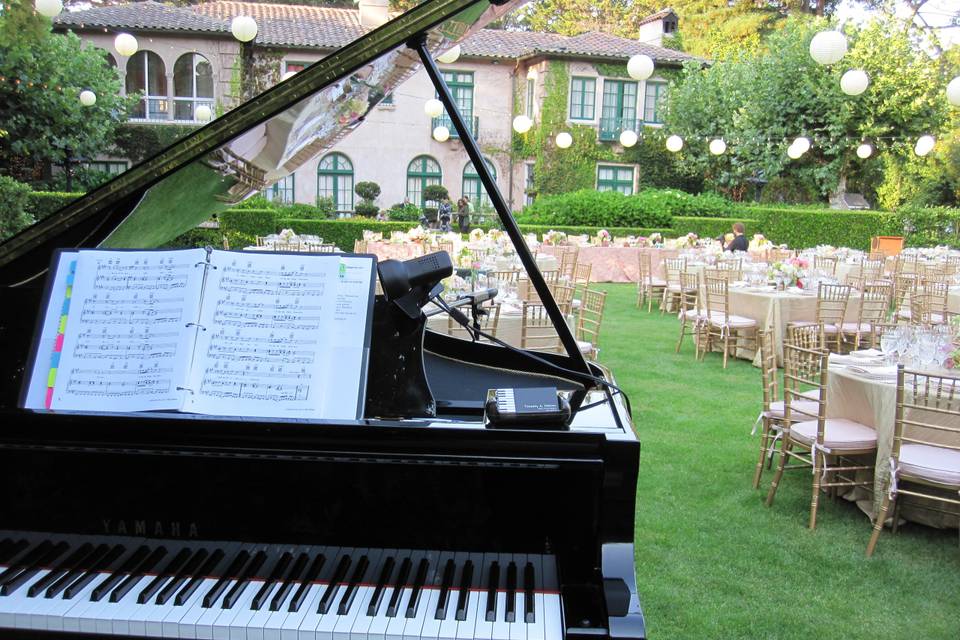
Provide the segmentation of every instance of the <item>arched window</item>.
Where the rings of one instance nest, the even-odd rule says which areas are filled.
[[[174,120],[195,121],[196,106],[205,105],[213,109],[214,104],[214,84],[212,66],[205,57],[197,53],[189,53],[180,57],[176,62],[174,68]]]
[[[468,162],[465,166],[463,171],[462,188],[462,194],[470,198],[471,207],[475,210],[480,207],[491,205],[490,200],[488,195],[481,182],[472,162]],[[486,158],[483,160],[495,181],[497,177],[496,169],[490,160]]]
[[[423,197],[423,193],[427,185],[441,184],[442,174],[440,166],[434,158],[426,155],[415,157],[408,166],[407,175],[407,199],[412,203],[421,207],[425,206],[425,201]]]
[[[295,175],[292,173],[263,190],[264,197],[269,201],[285,204],[293,204],[295,201]]]
[[[343,212],[353,211],[354,203],[353,199],[354,175],[352,163],[345,155],[338,153],[330,153],[320,161],[318,168],[318,197],[333,197],[336,211]]]
[[[142,94],[139,102],[134,108],[130,117],[135,118],[155,120],[165,120],[170,118],[169,109],[165,68],[162,59],[156,54],[150,51],[139,51],[128,59],[126,70],[126,91],[127,95]]]

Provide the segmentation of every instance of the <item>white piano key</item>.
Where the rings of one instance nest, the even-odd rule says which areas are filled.
[[[280,636],[281,640],[300,640],[299,629],[303,621],[310,612],[316,612],[316,607],[323,590],[323,585],[314,582],[309,588],[298,611],[294,612],[289,612],[282,625],[280,632]],[[327,562],[329,562],[329,554],[325,554],[328,558]]]
[[[399,584],[395,588],[402,589],[401,596],[399,599],[397,611],[395,617],[388,617],[388,621],[382,637],[386,640],[402,640],[404,628],[406,623],[405,613],[410,597],[411,589]],[[386,607],[384,607],[384,613],[381,615],[386,615]]]
[[[376,568],[369,575],[368,586],[365,590],[364,599],[359,602],[360,608],[350,632],[350,640],[378,640],[383,637],[387,619],[385,613],[391,590],[388,582],[383,589],[379,609],[374,616],[368,615],[367,611],[374,594],[384,566],[388,558],[393,558],[394,562],[391,579],[396,575],[399,565],[397,560],[398,550],[394,549],[387,549],[380,552]]]
[[[471,553],[469,557],[473,564],[473,574],[472,585],[468,595],[466,611],[466,619],[458,621],[456,635],[457,640],[473,640],[479,608],[480,597],[483,593],[483,581],[486,566],[484,554]]]
[[[204,594],[203,583],[196,589],[182,605],[176,606],[176,593],[171,599],[173,602],[173,607],[161,622],[161,629],[164,637],[172,638],[195,637],[195,634],[188,634],[185,628],[184,621],[189,612],[201,602]]]
[[[37,598],[28,598],[27,593],[29,586],[42,579],[50,572],[45,569],[43,569],[11,595],[0,597],[0,628],[14,628],[18,626],[15,621],[17,614],[22,614],[32,606]]]
[[[432,587],[440,553],[436,551],[427,551],[422,555],[429,563],[427,572],[421,590],[414,617],[406,618],[407,622],[404,627],[403,636],[406,640],[415,640],[419,638],[428,615],[432,617],[433,613],[429,606],[431,597],[435,592]],[[415,580],[419,568],[420,560],[414,562],[413,579]]]
[[[97,608],[100,603],[91,601],[93,591],[117,571],[129,557],[135,553],[138,545],[125,544],[126,550],[108,567],[99,573],[87,586],[94,585],[84,600],[79,600],[79,594],[73,598],[77,601],[75,606],[65,613],[63,617],[63,627],[65,631],[78,631],[95,630],[95,624],[90,617],[91,610]]]
[[[329,607],[326,613],[320,613],[318,609],[321,601],[329,589],[336,570],[345,555],[350,557],[350,565],[347,572],[343,577],[344,582],[349,578],[350,569],[359,557],[356,553],[358,549],[344,547],[328,560],[329,564],[325,566],[320,578],[321,588],[317,599],[299,626],[298,636],[300,640],[312,640],[323,637],[331,640],[333,627],[336,621],[336,609],[342,597],[344,589],[342,583],[333,598],[329,600]]]
[[[213,626],[213,636],[214,640],[230,640],[234,622],[239,618],[243,618],[245,613],[249,612],[250,605],[255,595],[256,591],[262,583],[251,580],[242,594],[236,600],[231,608],[221,610],[221,615],[218,617]]]
[[[333,640],[350,640],[356,621],[362,618],[367,618],[366,613],[367,605],[374,590],[376,582],[379,576],[383,561],[382,550],[376,549],[369,549],[364,552],[368,561],[368,565],[362,577],[358,580],[355,594],[349,609],[344,615],[339,616],[333,631]],[[352,578],[353,572],[347,579]]]
[[[445,617],[440,623],[437,633],[438,640],[453,640],[456,638],[458,622],[456,618],[457,605],[460,597],[460,585],[462,580],[465,563],[470,559],[470,554],[463,552],[457,552],[453,557],[456,567],[455,573],[448,597]]]
[[[563,640],[563,630],[562,607],[559,591],[559,584],[557,575],[555,557],[548,555],[542,557],[544,600],[544,640]]]
[[[262,579],[252,579],[244,592],[245,604],[230,623],[228,632],[230,640],[246,640],[251,621],[255,614],[261,612],[252,609],[253,600],[263,586],[281,556],[285,553],[291,551],[291,547],[283,545],[271,545],[264,548],[267,554],[266,559],[256,574]],[[269,595],[262,605],[261,610],[269,610]],[[271,594],[276,592],[282,577],[274,585]]]
[[[66,613],[80,602],[88,600],[95,587],[93,584],[88,584],[70,600],[65,599],[62,592],[54,598],[47,599],[51,604],[43,609],[42,613],[35,613],[35,615],[46,617],[46,622],[41,623],[45,629],[53,631],[65,631],[64,624],[64,617]],[[69,626],[73,627],[73,621],[72,619]]]
[[[320,640],[333,640],[333,631],[340,617],[337,612],[340,603],[343,597],[345,589],[342,585],[330,602],[330,606],[326,614],[321,614],[315,629],[313,638]],[[356,556],[352,559],[356,562]]]
[[[517,569],[516,590],[514,596],[514,621],[508,623],[509,627],[509,640],[527,640],[526,624],[524,618],[524,570],[528,561],[528,556],[525,554],[513,554],[513,560]]]
[[[366,640],[385,640],[387,630],[392,619],[387,616],[387,608],[396,586],[391,586],[398,576],[403,557],[407,554],[404,550],[393,549],[385,552],[384,557],[394,557],[394,567],[392,571],[392,575],[384,589],[379,606],[374,616],[368,616],[369,623],[366,629]],[[375,577],[379,579],[379,574]]]
[[[529,555],[526,560],[533,565],[534,575],[534,622],[526,624],[526,628],[527,640],[544,640],[544,627],[543,594],[542,592],[543,584],[541,558],[539,555]],[[518,608],[518,620],[523,619],[524,614],[524,610]]]
[[[271,590],[264,600],[260,609],[255,611],[251,609],[249,617],[246,622],[245,632],[243,636],[244,640],[264,640],[264,629],[271,617],[279,613],[270,610],[270,604],[282,585],[287,573],[296,561],[297,557],[302,553],[310,553],[310,548],[286,545],[276,547],[277,551],[273,557],[269,558],[264,568],[264,575],[269,576],[282,554],[288,551],[291,555],[290,563],[274,584]],[[292,590],[288,595],[288,600],[292,595]],[[277,634],[279,637],[279,627],[277,627]],[[258,584],[257,591],[262,587]],[[240,637],[237,633],[236,637]]]
[[[420,605],[427,604],[426,615],[419,636],[424,640],[437,640],[440,628],[443,621],[436,618],[436,610],[439,603],[440,593],[448,561],[454,560],[454,554],[450,552],[442,552],[437,557],[436,563],[430,573],[431,580],[430,585],[429,598]],[[450,603],[457,574],[455,563],[450,589],[447,594],[447,602]]]
[[[478,593],[478,605],[474,633],[474,638],[481,640],[492,640],[493,626],[493,622],[486,619],[487,595],[490,569],[494,561],[499,562],[500,556],[497,554],[486,553],[483,558],[482,571],[482,579],[479,584],[480,590]],[[499,584],[503,584],[505,572],[505,567],[500,565],[500,577]]]
[[[179,621],[178,626],[178,637],[193,639],[198,637],[196,629],[201,617],[210,612],[209,609],[203,606],[203,601],[206,594],[217,582],[219,578],[205,578],[183,606],[186,609]]]

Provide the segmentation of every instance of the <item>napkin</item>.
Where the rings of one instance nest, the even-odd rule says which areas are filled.
[[[835,354],[830,354],[829,359],[829,364],[834,365],[850,365],[862,367],[880,366],[884,364],[884,356],[871,356],[867,357],[850,354],[845,355]]]
[[[849,355],[856,357],[867,358],[880,357],[884,356],[884,352],[878,349],[870,348],[861,350],[851,351]]]
[[[847,370],[858,374],[866,378],[880,380],[895,380],[897,376],[897,367],[894,365],[869,367],[854,365],[848,365]]]

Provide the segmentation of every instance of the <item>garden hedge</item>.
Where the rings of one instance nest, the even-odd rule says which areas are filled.
[[[31,192],[28,196],[27,211],[38,220],[42,219],[57,211],[74,200],[84,195],[82,192],[77,193],[73,192]]]

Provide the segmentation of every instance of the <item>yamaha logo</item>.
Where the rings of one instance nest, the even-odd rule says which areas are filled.
[[[105,519],[101,521],[104,532],[109,535],[119,535],[145,537],[192,538],[199,538],[198,527],[193,521],[188,523],[177,521],[144,520],[113,520]]]

